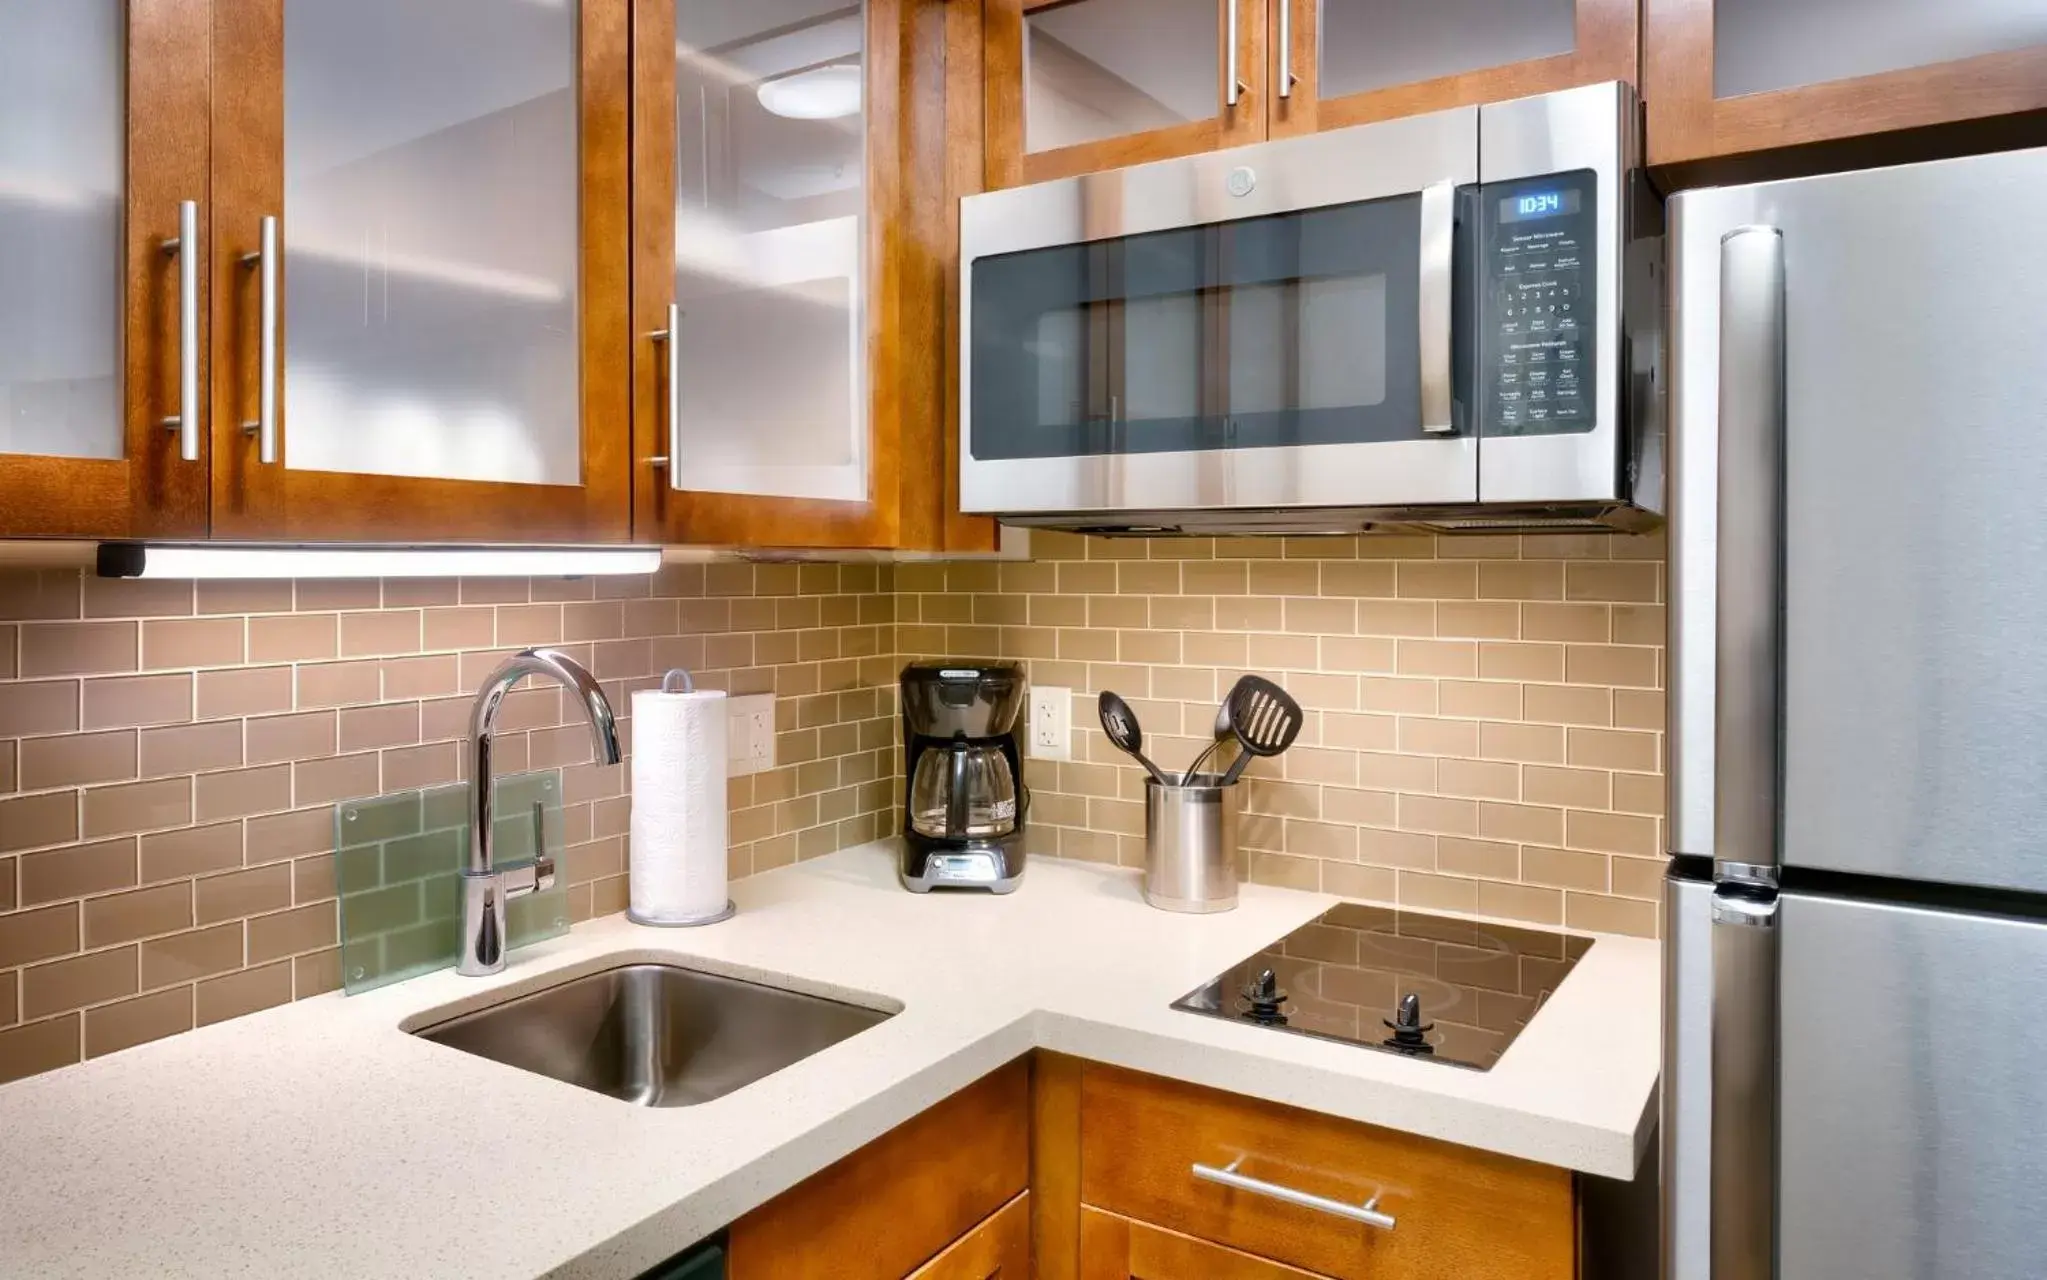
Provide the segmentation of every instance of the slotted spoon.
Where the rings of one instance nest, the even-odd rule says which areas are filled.
[[[1105,690],[1098,696],[1098,712],[1102,726],[1112,745],[1137,760],[1162,788],[1172,785],[1142,751],[1143,737],[1141,727],[1134,712],[1118,694]]]

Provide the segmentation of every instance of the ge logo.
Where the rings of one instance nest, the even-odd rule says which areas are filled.
[[[1248,195],[1256,186],[1256,173],[1251,167],[1241,166],[1232,169],[1226,176],[1226,190],[1234,197],[1242,197]]]

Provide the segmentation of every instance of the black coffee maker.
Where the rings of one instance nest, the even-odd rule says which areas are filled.
[[[1007,894],[1019,884],[1024,864],[1023,834],[1028,795],[1023,786],[1016,728],[1025,700],[1026,683],[1020,666],[964,664],[910,664],[900,674],[900,700],[905,750],[903,851],[899,874],[904,887],[921,894],[935,888],[972,888]]]

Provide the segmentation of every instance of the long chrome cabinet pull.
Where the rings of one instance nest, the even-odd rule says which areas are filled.
[[[1452,412],[1451,363],[1453,315],[1453,261],[1455,245],[1455,184],[1442,181],[1424,188],[1420,194],[1418,332],[1420,384],[1421,431],[1431,435],[1450,435],[1455,429]]]
[[[1226,8],[1226,106],[1233,108],[1237,106],[1244,87],[1239,75],[1238,46],[1239,19],[1238,8],[1242,0],[1224,0]]]
[[[1721,239],[1715,679],[1714,861],[1717,881],[1775,885],[1780,766],[1778,672],[1781,660],[1783,477],[1785,438],[1785,272],[1783,235],[1776,227],[1750,226],[1733,230]]]
[[[680,491],[683,487],[680,477],[680,428],[682,408],[681,383],[680,327],[682,311],[678,303],[670,303],[667,309],[667,327],[648,336],[665,347],[667,453],[647,459],[650,464],[667,469],[669,489]]]
[[[1361,1205],[1336,1200],[1247,1176],[1237,1171],[1242,1157],[1222,1168],[1196,1163],[1190,1168],[1195,1178],[1383,1229],[1392,1230],[1396,1225],[1396,1218],[1377,1209],[1378,1195]]]
[[[260,300],[259,365],[259,402],[257,419],[243,422],[243,430],[258,437],[260,463],[271,466],[277,462],[278,313],[278,218],[272,215],[261,218],[260,249],[241,257],[242,265],[258,271]]]
[[[1291,14],[1294,0],[1278,0],[1279,6],[1279,67],[1277,93],[1281,99],[1291,98],[1291,90],[1297,79],[1292,70],[1291,45]]]
[[[179,235],[161,242],[164,253],[178,257],[179,321],[179,413],[161,420],[164,426],[180,433],[179,457],[187,462],[199,460],[199,276],[200,252],[197,201],[179,202]]]

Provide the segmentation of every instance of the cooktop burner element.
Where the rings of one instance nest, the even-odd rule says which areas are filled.
[[[1480,1070],[1490,1069],[1593,942],[1587,938],[1344,902],[1175,1002],[1173,1008]]]

